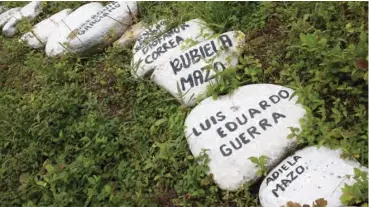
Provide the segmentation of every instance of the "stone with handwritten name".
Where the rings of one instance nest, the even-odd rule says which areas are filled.
[[[217,37],[202,42],[182,52],[170,56],[165,65],[154,70],[152,76],[152,80],[159,85],[167,90],[183,104],[189,106],[193,105],[200,99],[205,97],[207,85],[216,83],[215,75],[215,71],[221,71],[227,68],[234,66],[238,63],[238,57],[242,51],[242,45],[245,40],[245,35],[239,31],[232,31],[221,34]]]
[[[126,2],[120,1],[118,2],[113,2],[107,5],[101,9],[89,19],[68,35],[68,43],[70,52],[77,54],[87,52],[93,52],[99,49],[104,48],[109,45],[123,35],[123,34],[132,24],[133,19],[137,14],[138,10],[137,7],[137,3],[134,1],[128,1]]]
[[[3,28],[3,27],[15,13],[19,13],[19,12],[21,9],[21,7],[15,7],[17,8],[12,8],[0,14],[0,29]]]
[[[299,120],[306,113],[301,105],[296,104],[297,96],[292,97],[293,90],[282,86],[270,84],[253,84],[240,87],[231,94],[220,96],[215,100],[211,97],[204,100],[192,110],[185,120],[185,133],[190,150],[195,157],[200,156],[204,149],[210,158],[209,167],[215,181],[221,189],[235,191],[246,182],[253,183],[260,177],[257,173],[258,168],[248,159],[251,157],[267,156],[269,159],[266,164],[267,169],[277,165],[287,154],[295,149],[297,144],[296,140],[287,138],[291,132],[289,126],[300,130]]]
[[[40,1],[33,1],[23,7],[19,12],[15,12],[9,20],[4,26],[2,31],[5,36],[8,37],[13,37],[16,33],[17,32],[16,25],[24,18],[31,20],[35,19],[42,11],[42,2]]]
[[[33,48],[40,48],[44,47],[49,37],[58,27],[62,22],[61,21],[67,17],[72,11],[71,9],[65,9],[61,11],[44,20],[33,26],[32,31],[30,32],[25,33],[20,39],[24,42],[26,43]]]
[[[145,46],[151,41],[161,36],[167,27],[166,22],[168,21],[165,19],[161,19],[156,23],[152,25],[148,26],[146,26],[144,30],[140,33],[136,41],[135,42],[133,49],[133,53],[135,53],[140,50]]]
[[[193,19],[182,24],[172,29],[165,33],[161,36],[153,40],[146,44],[142,44],[142,46],[134,54],[132,62],[132,75],[137,78],[143,77],[154,70],[155,68],[159,68],[163,66],[168,60],[171,55],[183,50],[182,47],[193,43],[198,43],[202,41],[206,40],[206,38],[212,35],[213,31],[208,27],[204,21],[197,19]]]
[[[269,173],[261,185],[259,192],[260,201],[263,207],[272,207],[286,205],[288,201],[292,201],[296,203],[311,205],[317,198],[324,198],[328,203],[328,207],[345,206],[339,201],[342,194],[341,188],[346,184],[352,184],[356,181],[352,178],[354,174],[354,168],[358,168],[367,171],[367,168],[362,168],[357,161],[347,160],[340,157],[341,153],[340,149],[334,150],[324,147],[311,146],[298,151],[284,160]],[[350,179],[347,175],[351,175]]]
[[[103,8],[102,4],[95,2],[89,3],[82,6],[77,9],[71,13],[63,20],[61,22],[55,32],[52,33],[48,39],[45,49],[47,56],[60,56],[65,54],[68,50],[67,38],[73,30],[74,31],[86,21],[90,19],[92,15],[96,14],[99,10]]]

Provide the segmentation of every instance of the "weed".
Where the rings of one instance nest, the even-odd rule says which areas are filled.
[[[359,205],[364,206],[368,204],[364,202],[368,201],[368,173],[359,169],[355,168],[354,171],[354,179],[357,181],[352,185],[345,184],[342,190],[341,202],[346,205],[355,205],[355,206]]]
[[[255,164],[258,169],[256,173],[256,175],[261,176],[266,176],[268,172],[268,169],[266,165],[269,158],[263,155],[258,158],[256,157],[249,157],[249,160],[253,163]]]
[[[186,116],[191,109],[182,106],[167,92],[146,79],[134,79],[130,72],[131,50],[109,47],[101,53],[78,57],[68,54],[60,58],[48,58],[43,51],[30,49],[18,40],[21,34],[11,39],[0,35],[0,203],[5,206],[212,206],[258,206],[258,195],[250,191],[252,187],[246,184],[235,192],[221,191],[213,181],[205,162],[199,165],[200,158],[194,158],[188,148],[183,127]],[[245,33],[247,41],[237,66],[219,73],[219,85],[211,87],[209,94],[215,96],[227,93],[242,85],[256,83],[270,83],[283,85],[294,89],[307,113],[303,122],[301,133],[293,135],[303,145],[322,144],[343,149],[343,156],[358,160],[363,165],[367,165],[368,141],[367,133],[368,119],[367,67],[367,2],[140,2],[140,19],[150,24],[162,19],[167,19],[169,28],[194,18],[203,19],[217,34],[236,29]],[[43,13],[31,23],[37,22],[65,8],[75,9],[85,2],[45,2]],[[3,2],[7,7],[22,6],[27,2]],[[360,188],[347,186],[345,192],[352,192],[348,189],[365,189],[362,180],[358,177]],[[19,30],[26,29],[25,25],[20,25]],[[367,198],[362,197],[363,203],[367,202]]]

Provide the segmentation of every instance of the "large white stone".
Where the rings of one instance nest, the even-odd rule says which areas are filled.
[[[50,35],[57,30],[57,29],[62,22],[61,21],[67,17],[72,11],[71,9],[65,9],[61,11],[44,20],[33,26],[32,31],[30,32],[25,33],[20,39],[24,42],[26,43],[33,48],[41,48],[45,46]]]
[[[68,15],[62,22],[56,30],[56,31],[52,33],[47,42],[45,49],[47,56],[53,56],[62,55],[67,52],[68,45],[66,44],[68,36],[86,21],[93,15],[97,13],[97,12],[104,7],[100,3],[95,2],[89,3],[82,6],[77,9]]]
[[[145,27],[145,28],[139,35],[136,42],[135,43],[133,49],[133,53],[135,53],[141,49],[151,41],[161,36],[167,27],[166,22],[168,20],[164,19],[161,19],[163,20],[160,20],[155,24],[148,26]]]
[[[21,9],[21,7],[15,7],[17,8],[13,8],[6,11],[0,14],[0,29],[3,28],[3,27],[15,13],[19,13],[19,12]]]
[[[270,84],[254,84],[244,86],[239,88],[233,93],[228,95],[222,96],[215,100],[211,97],[204,100],[192,110],[185,120],[185,133],[190,150],[195,157],[199,156],[204,149],[210,158],[209,166],[210,171],[213,175],[215,181],[221,189],[233,191],[237,189],[246,182],[252,183],[258,179],[257,170],[254,163],[249,160],[250,157],[259,157],[264,155],[270,158],[266,164],[268,168],[274,166],[285,157],[287,153],[293,151],[297,144],[296,139],[288,139],[287,137],[291,132],[289,127],[293,127],[300,128],[299,119],[303,117],[305,111],[301,105],[296,104],[297,95],[290,100],[293,90],[282,86]]]
[[[139,23],[132,25],[116,42],[114,42],[114,46],[122,48],[127,47],[132,44],[137,40],[139,36],[145,29],[142,22],[140,22]]]
[[[23,18],[27,18],[28,20],[32,20],[36,18],[42,11],[42,2],[40,1],[32,1],[21,9],[19,12],[15,12],[9,20],[4,26],[2,31],[5,36],[9,37],[13,37],[16,33],[17,32],[16,27],[17,23],[19,23],[22,19]]]
[[[103,7],[93,5],[83,8],[74,15],[75,11],[67,17],[65,24],[69,26],[68,31],[64,29],[62,33],[58,35],[58,38],[50,38],[51,43],[46,45],[46,53],[50,56],[61,55],[65,53],[66,49],[70,52],[75,54],[93,51],[98,48],[102,48],[107,46],[120,37],[132,23],[132,19],[137,13],[137,2],[113,2],[102,8]],[[81,15],[84,18],[80,18]],[[79,23],[72,22],[74,21]]]
[[[155,69],[151,77],[153,81],[168,91],[183,104],[189,106],[194,105],[199,100],[205,97],[207,85],[216,83],[216,79],[214,78],[215,70],[221,71],[227,68],[237,65],[238,61],[238,57],[242,51],[242,45],[245,40],[245,36],[242,32],[236,31],[230,31],[222,34],[209,40],[204,41],[182,52],[170,56],[163,66]]]
[[[132,75],[137,78],[145,76],[147,73],[152,72],[155,68],[160,67],[167,62],[170,55],[184,50],[183,46],[192,43],[191,41],[199,42],[203,41],[214,33],[209,27],[207,27],[204,21],[197,19],[193,19],[182,24],[177,27],[172,29],[165,33],[161,36],[151,41],[147,44],[143,44],[139,47],[140,49],[134,53],[131,65],[132,67]]]
[[[286,159],[273,169],[264,180],[260,188],[259,195],[260,201],[263,207],[272,207],[285,205],[290,201],[297,203],[311,205],[316,199],[323,198],[327,201],[329,207],[345,206],[339,201],[342,194],[341,188],[343,188],[345,183],[350,184],[355,182],[353,178],[354,172],[354,168],[360,168],[367,171],[367,168],[362,168],[358,162],[339,158],[342,150],[334,150],[324,147],[317,148],[316,146],[311,146],[298,151]],[[351,174],[351,179],[346,176]]]
[[[86,51],[92,51],[98,48],[103,48],[109,45],[123,35],[123,34],[132,24],[133,19],[137,14],[138,10],[137,7],[137,3],[134,1],[129,1],[127,2],[113,2],[107,5],[103,8],[98,11],[98,12],[76,29],[75,35],[68,35],[68,41],[70,52],[75,53],[82,53]]]

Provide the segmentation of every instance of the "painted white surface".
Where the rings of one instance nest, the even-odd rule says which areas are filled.
[[[114,46],[122,48],[127,47],[130,45],[131,45],[138,39],[140,35],[145,29],[145,28],[142,22],[140,22],[139,23],[132,25],[116,42],[114,42]]]
[[[259,196],[262,206],[267,207],[272,207],[286,205],[288,201],[311,205],[317,198],[324,198],[328,203],[329,207],[345,206],[340,201],[340,197],[342,193],[341,189],[345,183],[350,184],[355,182],[352,177],[354,174],[354,168],[361,168],[358,162],[340,158],[341,150],[334,150],[324,147],[317,148],[316,146],[311,146],[298,151],[294,154],[287,158],[271,171],[264,180],[260,188]],[[351,178],[347,178],[346,175],[351,175]],[[277,185],[281,186],[277,190]],[[368,170],[363,168],[361,169]]]
[[[33,1],[21,8],[20,12],[15,12],[9,20],[4,26],[2,31],[5,36],[8,37],[12,37],[16,34],[17,30],[16,31],[16,26],[22,19],[23,18],[27,18],[28,20],[32,20],[36,18],[42,11],[42,2],[40,1]]]
[[[161,36],[151,41],[147,44],[143,44],[142,48],[135,52],[131,64],[132,68],[131,72],[133,76],[137,78],[144,77],[147,73],[151,72],[156,68],[166,63],[170,56],[179,52],[185,50],[180,48],[186,44],[186,40],[190,42],[190,40],[199,42],[203,41],[214,33],[209,27],[207,27],[204,21],[197,19],[193,19],[182,24],[172,29],[165,33]]]
[[[245,40],[245,35],[239,31],[232,31],[221,34],[217,37],[202,42],[182,52],[177,53],[170,56],[161,67],[157,67],[154,71],[151,77],[153,81],[171,93],[178,101],[187,106],[191,106],[206,95],[207,85],[216,83],[216,79],[212,78],[215,74],[215,70],[221,71],[232,66],[238,65],[238,57],[242,51],[241,47]],[[208,66],[212,67],[207,69]]]
[[[57,56],[65,54],[67,51],[68,44],[67,43],[67,38],[70,33],[74,31],[81,25],[86,21],[93,15],[104,7],[99,3],[93,2],[94,3],[89,3],[82,6],[77,9],[71,13],[64,19],[56,30],[56,31],[52,33],[47,42],[45,49],[47,56]]]
[[[13,8],[6,11],[0,14],[0,29],[3,28],[3,27],[15,13],[19,13],[19,12],[21,9],[21,7],[15,7],[17,8]]]
[[[65,9],[61,11],[42,21],[37,24],[32,28],[32,32],[28,32],[23,35],[20,39],[27,44],[33,48],[41,48],[45,46],[50,35],[57,30],[57,29],[62,22],[61,21],[67,17],[72,11],[71,9]]]
[[[285,157],[287,153],[293,151],[297,143],[295,139],[288,139],[287,137],[290,133],[289,127],[293,127],[300,128],[299,120],[306,113],[300,104],[296,104],[297,96],[289,100],[294,90],[282,86],[270,84],[254,84],[244,86],[239,88],[232,94],[221,96],[215,100],[210,97],[204,100],[192,110],[185,120],[185,133],[190,150],[195,157],[199,156],[204,148],[210,159],[209,165],[210,169],[209,173],[212,173],[215,181],[221,189],[235,191],[246,182],[253,182],[259,178],[256,173],[258,168],[247,158],[254,156],[254,157],[267,156],[269,159],[266,165],[269,168],[275,165]],[[237,123],[237,129],[231,132],[226,126],[235,128],[231,122]],[[262,128],[260,123],[266,123],[265,119],[270,126],[263,125],[265,129]],[[235,145],[237,149],[233,148],[231,142]],[[277,118],[281,114],[286,116]],[[210,130],[207,124],[211,125]]]
[[[136,16],[138,11],[137,7],[137,3],[134,1],[125,2],[122,1],[118,2],[113,2],[107,5],[103,8],[96,12],[90,19],[86,20],[83,24],[78,27],[76,31],[76,35],[68,35],[67,39],[72,53],[81,53],[86,52],[93,51],[98,48],[103,48],[109,45],[123,35],[123,33],[132,25],[132,21],[135,15]]]
[[[141,49],[150,42],[150,41],[155,39],[162,35],[162,34],[165,30],[167,26],[166,23],[166,19],[161,19],[156,23],[152,25],[143,25],[144,29],[145,28],[139,35],[139,36],[135,42],[133,49],[133,53],[135,53]]]

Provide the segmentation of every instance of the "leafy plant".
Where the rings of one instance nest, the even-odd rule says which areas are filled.
[[[342,191],[341,202],[346,205],[356,205],[367,206],[368,198],[368,173],[357,168],[355,168],[354,171],[354,178],[356,181],[355,183],[351,185],[345,184],[343,188],[341,189]]]
[[[259,176],[266,176],[268,173],[268,169],[266,165],[269,158],[263,155],[258,158],[256,157],[250,157],[248,158],[251,162],[255,164],[258,169],[256,173]]]
[[[0,201],[3,206],[236,206],[259,206],[258,197],[251,183],[246,183],[235,192],[223,191],[215,184],[206,164],[191,155],[184,133],[184,121],[191,108],[182,107],[171,95],[147,79],[134,79],[131,74],[132,50],[109,47],[102,52],[79,57],[68,54],[59,58],[47,58],[43,50],[34,50],[18,40],[23,33],[30,29],[28,23],[23,22],[18,26],[21,31],[15,38],[0,37]],[[209,95],[217,96],[228,93],[243,85],[257,83],[269,83],[283,85],[293,89],[307,112],[299,132],[292,130],[293,136],[303,145],[326,145],[344,150],[342,156],[357,160],[366,167],[368,163],[368,151],[367,120],[368,108],[367,77],[368,41],[367,2],[162,2],[139,2],[139,19],[148,24],[155,23],[161,19],[167,19],[170,28],[193,18],[201,18],[217,33],[238,30],[246,34],[246,43],[238,65],[219,73],[220,84],[209,89]],[[87,2],[61,2],[46,2],[40,16],[30,23],[34,24],[66,8],[75,9]],[[1,2],[8,7],[23,6],[28,2]],[[360,190],[365,193],[365,188],[349,187]],[[266,170],[260,170],[259,174],[265,174]],[[348,189],[349,194],[357,195]],[[362,178],[357,179],[363,184]]]

